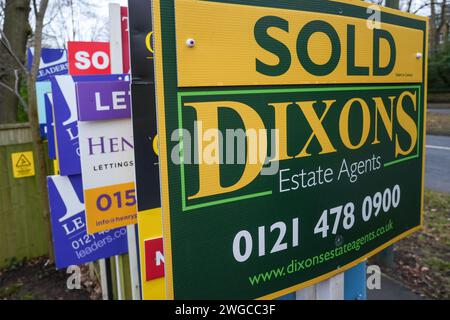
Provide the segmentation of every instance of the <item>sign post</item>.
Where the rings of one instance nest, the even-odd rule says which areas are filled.
[[[369,20],[368,5],[362,2],[260,1],[241,1],[155,0],[153,13],[156,38],[155,49],[158,125],[167,290],[169,299],[225,299],[276,298],[334,277],[316,287],[319,297],[343,297],[343,290],[335,290],[343,281],[342,273],[399,240],[420,229],[422,225],[426,99],[427,21],[423,18],[383,8],[380,25],[374,28]]]
[[[127,8],[122,8],[117,4],[109,4],[110,24],[110,39],[111,65],[113,72],[129,72],[129,52],[128,31]],[[132,298],[134,300],[140,300],[139,272],[139,267],[136,230],[136,225],[129,225],[127,228],[130,270]],[[127,125],[129,125],[130,131],[132,131],[131,110]],[[133,171],[130,174],[130,178],[134,177]],[[128,94],[130,89],[130,84],[128,84]]]

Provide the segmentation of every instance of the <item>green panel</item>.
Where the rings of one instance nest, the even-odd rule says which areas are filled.
[[[415,94],[422,105],[421,85],[384,87],[354,87],[310,89],[277,89],[246,91],[180,93],[180,113],[178,117],[182,116],[182,127],[194,133],[195,112],[188,107],[190,103],[214,101],[237,101],[253,107],[264,120],[267,129],[273,129],[273,109],[267,107],[270,102],[297,101],[319,101],[332,98],[337,100],[327,115],[323,123],[335,147],[340,152],[319,156],[322,147],[315,138],[307,151],[314,156],[304,158],[281,161],[279,174],[272,176],[259,176],[248,186],[234,193],[192,200],[187,199],[199,191],[198,164],[186,164],[181,167],[170,164],[172,172],[179,172],[179,176],[171,175],[171,218],[173,241],[174,282],[176,298],[219,298],[223,297],[244,298],[255,298],[290,287],[331,272],[369,253],[398,236],[420,225],[422,154],[422,138],[410,156],[395,158],[395,143],[391,142],[386,129],[379,118],[378,139],[384,142],[374,146],[369,143],[359,150],[347,150],[339,139],[338,123],[343,104],[355,96],[370,102],[373,97],[381,97],[388,109],[390,96],[399,96],[403,91]],[[314,234],[314,230],[324,210],[347,204],[351,200],[356,207],[354,224],[350,230],[343,229],[342,221],[334,235],[330,229],[325,239],[319,234]],[[399,206],[377,216],[366,222],[362,221],[361,209],[366,196],[392,189],[397,185],[401,187],[401,202]],[[297,106],[292,105],[288,110],[288,151],[291,156],[297,155],[312,132]],[[334,171],[332,183],[284,192],[280,192],[279,182],[299,173],[316,171],[330,168]],[[253,240],[253,249],[250,258],[242,263],[235,261],[232,250],[234,238],[242,230],[249,231]],[[287,241],[288,249],[272,254],[268,253],[277,240],[279,233],[267,231],[275,222],[283,222],[287,227],[287,233],[283,241]],[[243,167],[238,165],[224,165],[221,169],[222,186],[233,185],[242,175]],[[362,113],[356,107],[351,116],[352,129],[350,139],[357,142],[362,133]],[[344,164],[344,159],[350,170],[353,163],[362,162],[366,173],[354,177],[353,183],[344,171],[340,179],[336,179]],[[221,128],[222,133],[228,128],[242,128],[242,122],[234,113],[224,111],[220,118],[226,126]],[[424,114],[420,104],[416,113],[410,100],[405,100],[404,107],[416,124]],[[314,266],[289,275],[286,270],[293,261],[304,261],[306,267],[309,263],[313,260]],[[265,237],[266,255],[258,257],[258,227],[266,227]],[[409,138],[397,123],[394,115],[394,134],[402,145],[408,145]],[[293,235],[291,226],[295,218],[299,218],[299,247],[292,247]],[[345,255],[339,251],[347,244],[352,245],[354,241],[366,242]],[[372,118],[369,136],[372,142],[375,136],[374,118],[375,104],[369,104]],[[377,230],[392,223],[394,229],[378,237]],[[297,188],[300,178],[296,182],[284,181],[282,189]],[[320,117],[325,108],[324,104],[315,109]],[[331,230],[334,225],[334,217],[329,216]],[[419,126],[419,137],[423,135],[423,128]],[[264,283],[264,277],[276,277]],[[171,141],[169,151],[176,145]],[[241,251],[246,250],[241,243]],[[306,177],[305,184],[311,181]]]
[[[131,282],[131,278],[129,260],[129,255],[127,254],[125,255],[123,255],[123,269],[125,293],[125,300],[132,300]]]
[[[3,164],[0,169],[0,197],[1,201],[0,212],[0,268],[7,266],[13,259],[20,260],[24,258],[32,258],[48,254],[47,229],[42,212],[42,204],[36,177],[32,177],[19,179],[15,179],[12,174],[11,153],[33,150],[31,144],[0,147],[0,159]],[[50,161],[46,164],[50,167]]]
[[[124,294],[124,300],[132,300],[131,281],[130,269],[129,264],[129,255],[127,254],[119,257],[119,270],[121,278],[122,285],[123,287],[122,291]],[[117,275],[117,269],[115,257],[111,257],[110,261],[112,278],[112,288],[114,300],[118,300]]]
[[[111,280],[112,286],[112,292],[114,300],[118,300],[117,280],[117,276],[115,258],[113,257],[111,257],[110,262],[111,269],[111,273],[112,281]]]

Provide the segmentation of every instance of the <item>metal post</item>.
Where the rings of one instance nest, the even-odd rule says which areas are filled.
[[[344,300],[367,300],[366,266],[366,262],[360,264],[345,272],[344,277]]]
[[[296,300],[344,300],[344,272],[331,278],[321,282],[315,285],[296,292]]]

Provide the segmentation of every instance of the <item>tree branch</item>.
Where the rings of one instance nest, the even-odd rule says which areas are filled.
[[[36,59],[37,57],[41,57],[42,47],[42,38],[44,23],[44,19],[45,15],[48,5],[48,0],[41,0],[39,9],[36,13],[35,39],[35,58],[33,61],[31,71],[29,74],[32,82],[36,82],[37,75],[39,70],[40,59]],[[37,6],[36,5],[36,0],[33,0],[33,5]]]
[[[28,105],[22,97],[19,92],[18,92],[14,89],[10,87],[4,83],[0,81],[0,86],[4,88],[14,94],[18,99],[20,103],[25,109],[26,111],[29,107]]]
[[[28,70],[27,69],[21,61],[17,55],[12,49],[12,48],[8,39],[2,29],[0,32],[1,37],[0,41],[7,50],[9,54],[13,57],[16,62],[21,69],[24,74],[26,75],[28,74]]]
[[[37,5],[36,0],[33,0],[32,2],[33,6],[33,10],[34,10],[35,17],[37,17],[38,13]]]
[[[432,1],[428,2],[423,4],[414,11],[413,14],[416,14],[423,9],[429,6],[436,5],[436,4],[440,4],[440,3]]]

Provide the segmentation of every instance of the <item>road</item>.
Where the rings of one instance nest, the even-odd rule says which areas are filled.
[[[424,298],[416,294],[399,282],[385,275],[382,275],[381,282],[381,290],[367,290],[367,299],[370,300],[423,300]]]
[[[436,136],[427,135],[426,164],[426,179],[425,184],[427,189],[450,193],[450,137]]]
[[[432,113],[436,113],[446,115],[450,115],[450,109],[428,109],[428,112]]]
[[[446,115],[450,115],[450,103],[428,103],[428,112],[442,114]]]
[[[430,103],[429,101],[428,105],[427,103],[428,109],[450,109],[450,103]]]

